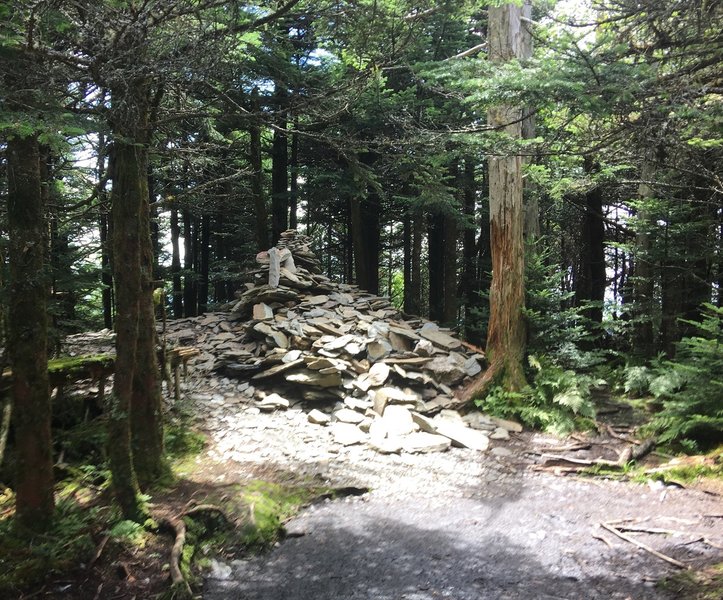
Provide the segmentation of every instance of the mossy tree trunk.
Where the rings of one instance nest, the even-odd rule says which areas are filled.
[[[168,467],[164,457],[162,406],[162,398],[160,380],[160,372],[156,354],[157,338],[155,324],[155,310],[153,298],[154,280],[154,257],[151,233],[150,208],[148,204],[148,190],[143,189],[143,181],[138,181],[141,197],[139,218],[140,271],[138,326],[131,406],[131,423],[133,464],[141,487],[144,488],[168,474]],[[138,166],[139,172],[147,168],[147,147],[140,146],[146,152],[137,152],[134,156],[142,162]]]
[[[114,138],[113,184],[111,197],[113,228],[113,275],[116,288],[116,368],[113,391],[108,409],[109,456],[115,494],[125,518],[138,521],[145,517],[133,457],[131,439],[132,407],[139,411],[141,381],[136,381],[138,359],[146,359],[145,346],[141,341],[140,327],[148,328],[147,308],[142,300],[145,296],[143,286],[149,287],[151,257],[149,224],[141,214],[147,210],[148,126],[149,107],[147,88],[143,81],[130,80],[111,90],[113,112],[112,123]],[[142,455],[143,449],[137,446],[136,452]]]
[[[10,264],[9,295],[8,353],[13,374],[12,393],[17,463],[16,490],[16,518],[22,526],[41,531],[51,522],[54,510],[52,445],[51,440],[51,410],[47,366],[47,319],[46,306],[48,287],[45,262],[46,246],[46,232],[41,189],[40,152],[37,134],[25,136],[14,136],[7,140],[9,259]]]

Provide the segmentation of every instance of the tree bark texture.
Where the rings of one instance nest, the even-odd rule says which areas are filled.
[[[429,292],[428,303],[430,320],[441,322],[443,318],[444,302],[444,215],[436,211],[428,213],[427,220],[428,246],[428,272]]]
[[[111,197],[114,228],[113,245],[113,270],[116,292],[116,354],[114,387],[107,412],[108,422],[108,450],[115,494],[125,518],[137,521],[141,516],[142,509],[139,497],[140,492],[133,463],[131,441],[131,408],[133,395],[140,312],[141,282],[141,246],[140,213],[147,190],[145,188],[146,174],[144,157],[145,149],[120,136],[114,147],[113,185]]]
[[[654,268],[652,260],[652,244],[651,233],[653,226],[646,202],[653,198],[653,190],[647,182],[652,181],[655,171],[655,166],[651,157],[644,160],[640,172],[641,182],[638,188],[638,198],[642,201],[638,213],[638,227],[635,238],[635,245],[636,249],[634,266],[635,276],[633,287],[634,331],[633,348],[641,357],[653,357],[655,350],[655,341],[653,321],[655,312],[654,299]]]
[[[373,294],[379,294],[379,247],[380,243],[379,226],[379,213],[380,207],[379,198],[375,191],[369,190],[366,198],[355,195],[351,200],[351,211],[352,241],[354,252],[354,260],[357,285]]]
[[[196,259],[194,238],[197,234],[197,228],[193,214],[188,208],[184,208],[182,212],[184,239],[184,317],[196,316],[197,312],[196,300],[197,298],[196,286],[197,280],[195,270]]]
[[[143,182],[139,180],[141,197],[141,204],[139,216],[140,270],[140,286],[137,341],[133,381],[133,393],[131,403],[131,425],[133,465],[140,485],[144,489],[168,473],[168,467],[164,456],[163,433],[162,400],[160,374],[156,351],[157,341],[155,322],[155,305],[153,297],[154,283],[154,255],[151,234],[151,215],[147,190],[143,190]],[[147,150],[143,147],[138,149],[135,155],[143,164],[139,165],[139,171],[147,166]]]
[[[596,186],[585,194],[585,212],[583,218],[580,243],[580,258],[577,273],[575,289],[575,298],[576,306],[581,306],[589,302],[594,305],[586,309],[583,314],[596,323],[602,323],[603,315],[603,306],[606,283],[606,269],[604,243],[605,234],[603,216],[603,194],[600,186]]]
[[[47,368],[47,320],[46,305],[47,283],[45,259],[46,243],[44,208],[42,204],[39,143],[36,135],[12,137],[7,142],[9,258],[10,262],[8,348],[10,366],[13,372],[12,392],[16,447],[16,518],[22,526],[41,531],[51,522],[54,509],[52,444],[51,439],[51,409]]]
[[[443,228],[443,237],[444,251],[443,258],[444,272],[443,270],[444,296],[441,322],[446,326],[455,327],[457,323],[458,300],[457,255],[457,241],[458,233],[457,220],[454,215],[448,213],[444,215]]]
[[[479,382],[468,390],[472,396],[483,395],[491,383],[496,382],[511,391],[520,390],[526,383],[523,366],[526,337],[526,328],[523,313],[525,302],[524,269],[524,223],[522,157],[518,155],[490,157],[489,164],[490,235],[493,274],[490,292],[490,312],[486,349],[490,366]],[[524,36],[529,35],[521,21],[522,7],[512,4],[489,8],[489,59],[498,64],[523,57]],[[488,115],[489,125],[502,131],[513,140],[520,140],[522,131],[521,122],[523,114],[522,108],[505,105],[490,108]]]
[[[200,243],[198,295],[198,313],[202,314],[206,312],[208,307],[209,287],[210,248],[211,228],[210,222],[211,218],[208,213],[204,213],[201,217],[200,230]]]
[[[410,296],[412,304],[410,314],[421,315],[423,310],[422,303],[422,249],[424,230],[424,216],[420,209],[412,213],[412,244],[411,267]]]

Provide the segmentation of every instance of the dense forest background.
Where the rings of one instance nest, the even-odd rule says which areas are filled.
[[[32,1],[0,1],[0,161],[3,365],[13,367],[14,427],[20,453],[19,516],[35,526],[52,511],[52,471],[47,359],[60,353],[65,335],[105,327],[117,330],[116,382],[110,414],[110,462],[124,515],[143,517],[138,491],[164,473],[160,394],[154,355],[153,321],[160,302],[171,319],[222,309],[241,285],[241,274],[290,227],[310,235],[328,277],[388,296],[401,309],[459,329],[468,341],[489,351],[497,318],[488,304],[491,286],[516,282],[523,297],[507,310],[520,338],[495,347],[496,355],[514,352],[520,373],[492,380],[477,397],[484,406],[544,426],[589,414],[590,391],[602,379],[631,393],[653,394],[661,404],[654,431],[693,452],[721,440],[721,318],[723,314],[723,203],[721,120],[723,113],[723,9],[717,0],[606,0],[518,3],[395,0],[244,2],[210,0]],[[510,159],[518,166],[520,236],[510,227],[490,228],[490,206],[499,206],[491,171]],[[494,54],[493,35],[508,21],[492,21],[491,14],[504,9],[517,16],[509,51]],[[492,267],[494,258],[517,252],[524,257],[524,277]]]

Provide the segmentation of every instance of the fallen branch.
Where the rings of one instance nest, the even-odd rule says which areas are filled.
[[[699,537],[679,545],[683,546],[687,546],[696,543],[702,543],[717,549],[723,550],[723,546],[720,545],[713,542],[707,538],[703,537]]]
[[[601,536],[596,534],[592,534],[593,538],[603,542],[611,549],[613,549],[614,548],[610,541],[605,538]]]
[[[543,448],[545,450],[549,452],[562,452],[584,450],[590,449],[591,443],[581,442],[580,443],[563,446],[547,446]]]
[[[92,567],[100,557],[106,545],[110,538],[110,534],[105,534],[98,545],[94,554],[90,561],[89,560],[88,567]]]
[[[656,557],[682,569],[690,569],[690,566],[662,553],[639,541],[623,533],[613,526],[603,522],[599,525],[614,535],[646,551]]]
[[[599,466],[603,466],[616,469],[623,468],[626,464],[632,460],[637,460],[646,455],[654,448],[656,442],[652,439],[648,439],[638,446],[625,448],[620,454],[617,460],[611,460],[599,458],[595,459],[583,459],[573,458],[557,454],[540,453],[540,457],[565,463],[569,463],[580,466],[571,470],[578,471],[585,467]],[[542,468],[547,467],[554,465],[544,465]]]

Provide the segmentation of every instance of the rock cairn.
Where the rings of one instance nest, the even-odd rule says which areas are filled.
[[[455,405],[454,388],[481,372],[485,359],[481,352],[457,338],[451,331],[424,319],[404,315],[386,299],[364,291],[355,286],[334,283],[321,273],[321,265],[309,246],[311,239],[292,230],[283,233],[277,246],[257,256],[258,268],[247,275],[249,279],[228,312],[209,313],[198,317],[169,321],[166,336],[169,346],[190,345],[202,351],[195,361],[197,371],[216,371],[221,377],[240,380],[235,388],[255,404],[254,410],[275,411],[302,404],[310,422],[330,430],[335,441],[346,446],[365,443],[383,453],[445,451],[451,444],[484,451],[492,439],[507,440],[510,432],[522,431],[520,425],[473,412],[463,416],[450,408]],[[110,331],[75,338],[68,347],[72,355],[91,342],[96,346],[112,344]]]
[[[320,264],[310,248],[310,238],[291,230],[284,232],[277,246],[257,256],[258,269],[252,272],[231,311],[247,321],[243,346],[218,354],[215,368],[225,375],[249,379],[260,397],[258,406],[263,410],[282,410],[301,400],[315,405],[308,418],[321,425],[331,425],[342,443],[369,442],[382,452],[443,450],[452,443],[484,451],[489,441],[480,430],[495,431],[500,424],[477,415],[463,417],[447,409],[455,404],[453,388],[481,372],[485,355],[432,322],[404,315],[386,299],[366,292],[353,285],[333,283],[321,273]]]

